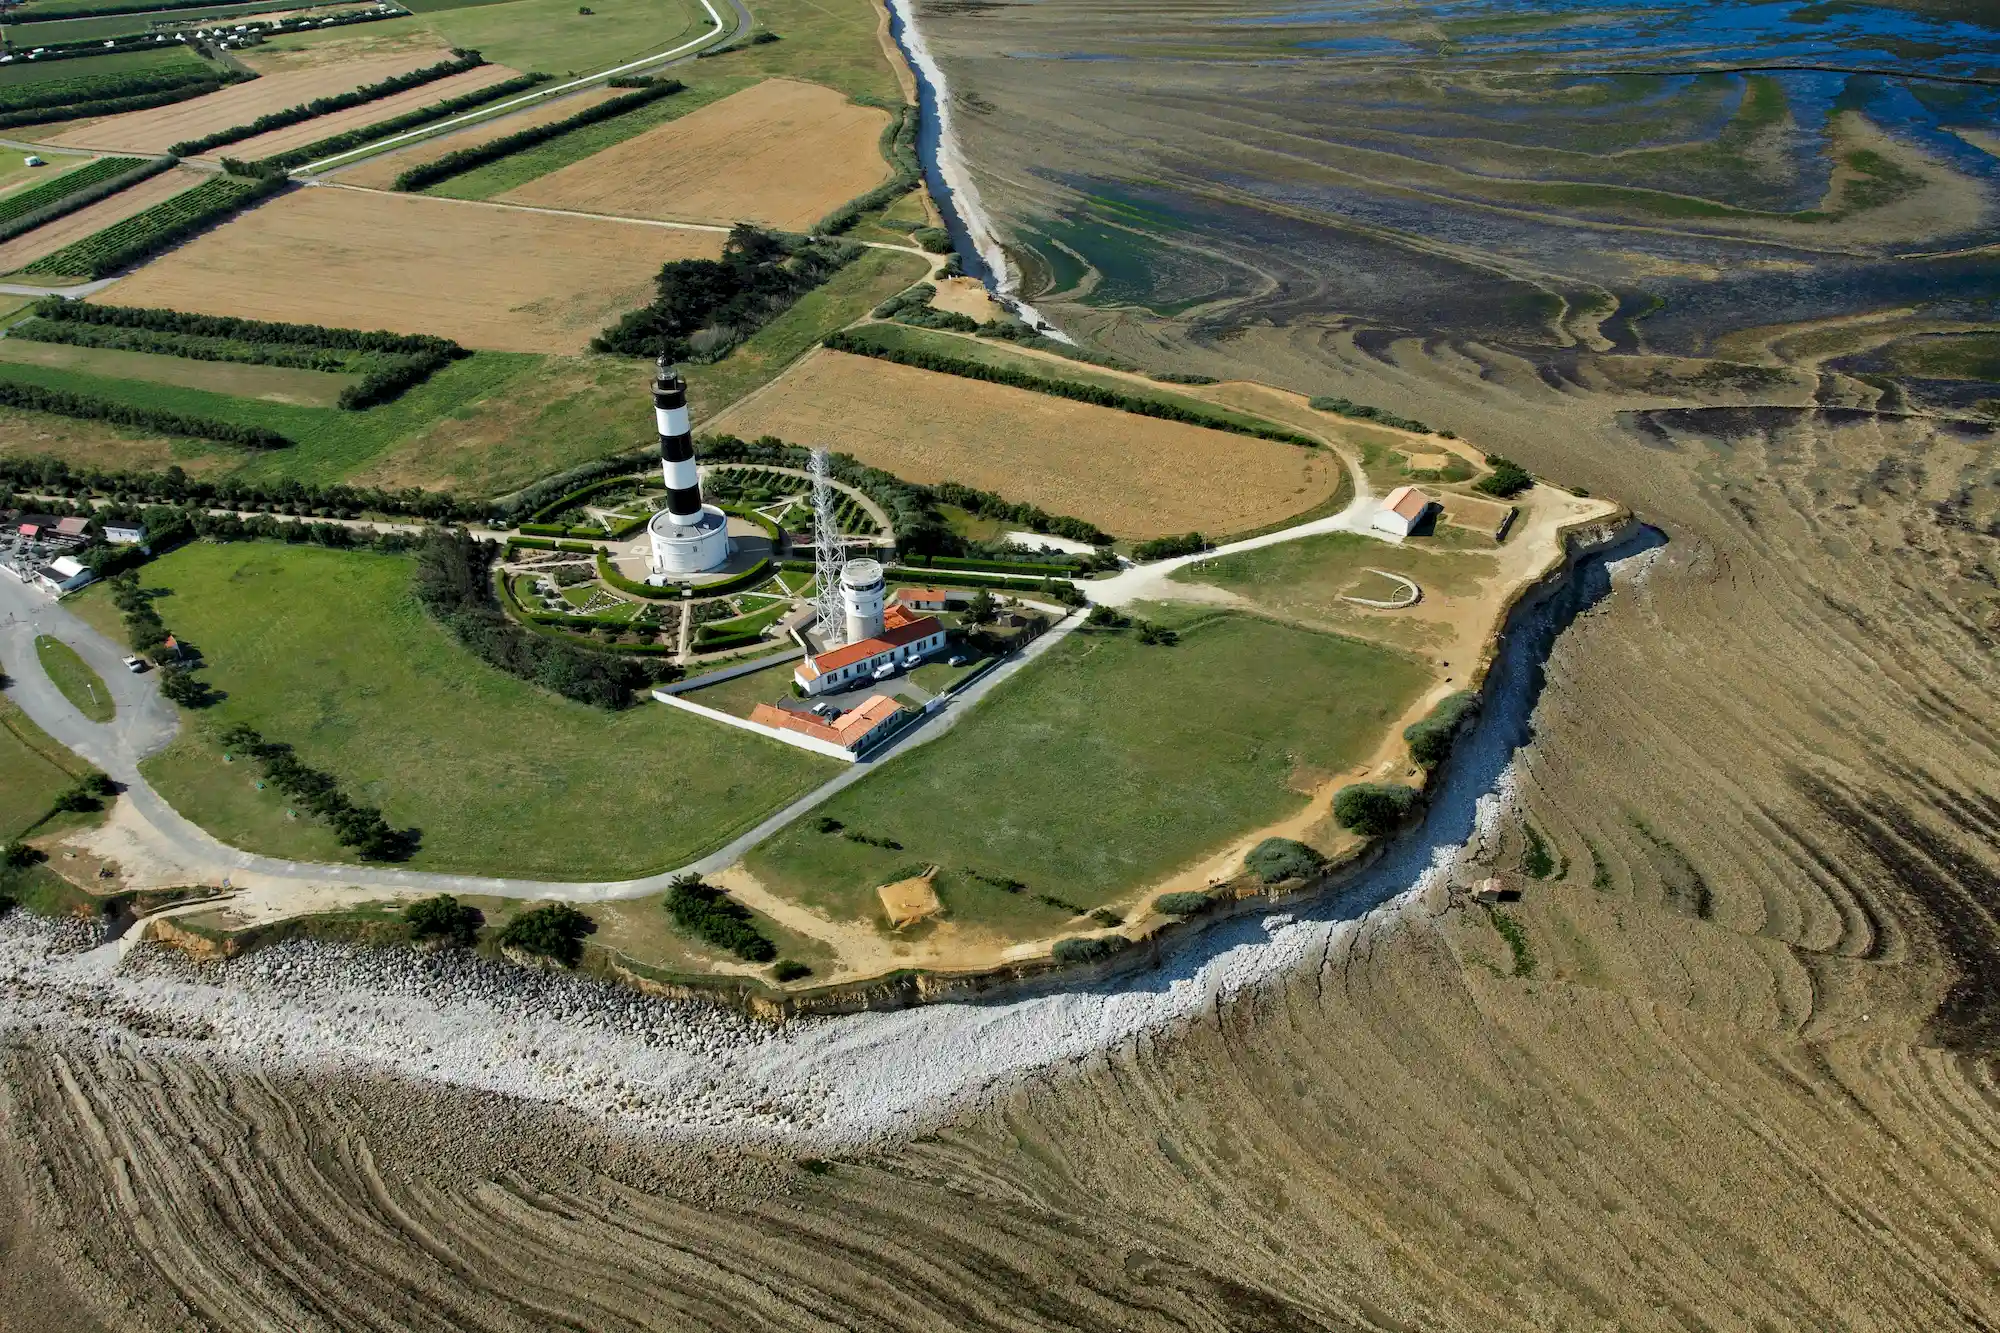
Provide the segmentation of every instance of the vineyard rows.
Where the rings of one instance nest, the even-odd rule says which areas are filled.
[[[231,213],[252,195],[266,193],[256,184],[220,175],[40,259],[24,268],[26,273],[100,277],[192,231],[209,220]]]
[[[143,164],[144,159],[127,157],[99,159],[21,192],[0,199],[0,223],[8,222],[50,205],[76,191],[119,175]]]

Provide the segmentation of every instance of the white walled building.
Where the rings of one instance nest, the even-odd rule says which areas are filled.
[[[1427,494],[1412,486],[1400,486],[1390,492],[1371,522],[1372,528],[1405,538],[1421,524],[1436,504]]]

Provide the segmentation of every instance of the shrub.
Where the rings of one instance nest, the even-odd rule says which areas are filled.
[[[416,940],[439,939],[464,947],[473,944],[481,914],[475,909],[463,905],[451,894],[439,894],[413,903],[404,909],[403,916]]]
[[[524,912],[507,923],[497,937],[501,946],[552,959],[567,967],[574,967],[582,957],[582,939],[597,929],[595,921],[567,903],[553,903]]]
[[[1415,808],[1418,794],[1414,789],[1398,784],[1363,783],[1346,786],[1336,794],[1333,809],[1336,820],[1344,827],[1367,837],[1381,836],[1395,830]]]
[[[1052,959],[1063,966],[1096,962],[1111,957],[1129,947],[1131,942],[1119,935],[1087,938],[1068,938],[1058,941],[1052,949]]]
[[[747,961],[761,963],[771,961],[776,955],[776,946],[756,928],[751,913],[721,890],[704,884],[698,876],[689,875],[678,878],[670,888],[665,907],[676,926],[715,946],[726,949]]]
[[[1176,916],[1188,916],[1202,912],[1213,906],[1216,900],[1205,892],[1190,891],[1165,894],[1154,900],[1153,908],[1162,914]]]
[[[1314,848],[1290,839],[1273,837],[1263,840],[1245,856],[1245,867],[1267,885],[1295,878],[1309,878],[1324,866],[1324,859]]]
[[[780,983],[787,983],[813,975],[813,968],[794,960],[781,960],[773,967],[773,978]]]
[[[1111,909],[1101,907],[1092,910],[1089,914],[1091,920],[1102,926],[1109,927],[1116,927],[1124,924],[1124,917],[1119,913]]]
[[[925,251],[935,254],[947,254],[952,252],[954,247],[948,232],[941,228],[933,227],[921,227],[911,232],[912,240]]]
[[[1440,701],[1425,718],[1407,727],[1403,734],[1414,760],[1427,770],[1437,767],[1448,755],[1460,726],[1478,710],[1479,696],[1469,691],[1458,691]]]
[[[814,826],[817,831],[823,834],[828,834],[841,831],[844,827],[843,822],[830,816],[821,815],[815,821]]]
[[[1092,627],[1112,629],[1122,629],[1130,626],[1132,622],[1130,617],[1105,604],[1097,604],[1092,606],[1085,619],[1085,624]]]
[[[0,866],[9,869],[22,869],[38,863],[45,858],[43,853],[25,842],[13,841],[0,847]]]
[[[1487,463],[1493,470],[1489,475],[1474,483],[1474,489],[1501,498],[1509,498],[1533,486],[1533,476],[1514,461],[1498,455],[1487,455]]]
[[[1208,548],[1209,542],[1200,532],[1191,532],[1180,536],[1170,536],[1153,539],[1139,544],[1133,548],[1133,559],[1143,562],[1196,554]]]

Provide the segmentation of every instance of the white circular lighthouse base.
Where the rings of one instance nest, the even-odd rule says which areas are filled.
[[[664,509],[652,517],[648,529],[652,553],[650,565],[651,573],[659,578],[704,573],[721,568],[728,562],[731,552],[727,518],[716,506],[704,506],[698,521],[678,525]]]

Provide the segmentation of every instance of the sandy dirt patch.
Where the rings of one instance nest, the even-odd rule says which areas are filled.
[[[516,76],[517,72],[503,65],[489,64],[443,79],[432,81],[402,93],[266,133],[216,151],[212,156],[227,155],[253,161],[306,145],[333,135],[372,125],[437,102],[462,96]]]
[[[976,279],[967,277],[945,279],[936,284],[936,294],[931,303],[933,308],[965,315],[983,323],[997,318],[1001,313],[982,284]]]
[[[650,297],[652,276],[669,259],[719,256],[720,234],[556,216],[414,196],[322,187],[294,191],[242,216],[157,261],[116,287],[118,302],[246,317],[444,335],[476,349],[577,353],[601,327]]]
[[[666,220],[748,221],[799,232],[840,205],[887,180],[890,170],[876,146],[889,117],[883,111],[850,103],[837,92],[815,84],[773,78],[501,195],[511,202]]]
[[[1421,471],[1430,470],[1441,471],[1450,465],[1453,460],[1453,455],[1444,453],[1398,450],[1404,459],[1408,468]]]
[[[161,173],[77,211],[0,244],[0,272],[12,272],[204,181],[208,175],[185,167]]]
[[[789,440],[821,442],[917,482],[960,481],[1095,523],[1118,536],[1149,537],[1190,531],[1229,532],[1253,528],[1311,508],[1336,491],[1344,474],[1337,455],[1133,414],[823,349],[813,353],[772,385],[709,422],[708,428],[752,439],[767,432]]]
[[[933,865],[923,874],[880,886],[877,893],[891,925],[899,929],[940,914],[944,909],[932,882],[937,869]]]
[[[389,188],[400,173],[461,149],[477,146],[498,138],[572,116],[627,90],[598,87],[485,121],[390,152],[373,156],[355,165],[330,173],[344,184],[373,188]]]
[[[1439,522],[1491,536],[1495,535],[1513,508],[1511,505],[1451,491],[1433,492],[1442,509]]]
[[[423,49],[266,75],[186,102],[106,118],[49,139],[50,144],[147,153],[163,153],[170,145],[232,126],[253,122],[260,116],[408,72],[450,58],[448,51]]]

